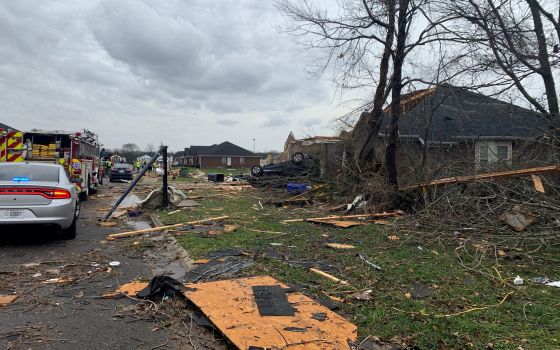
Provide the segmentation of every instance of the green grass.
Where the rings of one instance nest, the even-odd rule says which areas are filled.
[[[223,248],[238,248],[249,252],[271,250],[285,255],[289,260],[302,259],[313,261],[327,261],[338,268],[332,274],[349,282],[351,287],[338,285],[297,266],[291,266],[283,261],[260,258],[248,273],[272,276],[286,283],[297,283],[307,287],[305,294],[324,297],[326,294],[343,298],[353,291],[372,289],[372,301],[361,301],[348,299],[338,312],[358,325],[360,339],[372,334],[385,339],[396,337],[424,349],[442,348],[449,349],[483,349],[490,343],[497,349],[560,349],[560,289],[533,284],[528,281],[522,287],[513,287],[510,282],[518,273],[527,280],[531,277],[544,276],[560,278],[557,262],[547,263],[538,257],[553,259],[558,256],[558,248],[549,248],[530,256],[515,257],[514,249],[505,257],[496,259],[493,254],[488,254],[479,260],[480,255],[472,244],[465,245],[465,249],[457,249],[459,242],[450,238],[435,239],[382,226],[372,225],[341,229],[304,223],[281,224],[281,220],[306,216],[322,216],[313,209],[295,209],[266,206],[264,210],[254,210],[258,205],[257,197],[266,197],[268,193],[254,191],[224,198],[216,197],[201,200],[202,206],[190,211],[169,215],[159,213],[163,223],[167,224],[229,214],[228,223],[239,225],[235,232],[207,238],[194,234],[183,235],[178,239],[194,259],[205,257],[211,251]],[[434,288],[433,296],[420,300],[408,299],[406,295],[417,280]],[[356,250],[333,250],[323,246],[328,241],[356,245]],[[501,305],[449,317],[443,315],[459,313],[477,307],[496,305],[510,292],[514,293]],[[374,270],[356,257],[358,252],[382,267],[381,271]],[[457,252],[463,258],[464,264],[486,274],[486,276],[461,266],[457,257]],[[386,236],[396,234],[401,239],[392,242]],[[278,232],[282,233],[255,232],[250,229]],[[196,194],[208,195],[212,193],[195,191]],[[270,246],[274,242],[283,246]]]

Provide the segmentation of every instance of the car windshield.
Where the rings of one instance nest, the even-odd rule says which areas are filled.
[[[6,181],[25,182],[29,181],[50,182],[59,182],[59,168],[53,166],[49,166],[34,164],[11,164],[4,166],[0,166],[0,181]]]

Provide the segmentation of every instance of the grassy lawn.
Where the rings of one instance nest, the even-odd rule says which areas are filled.
[[[324,216],[315,208],[280,208],[266,206],[260,211],[257,198],[278,197],[275,193],[254,190],[223,197],[212,197],[201,200],[202,206],[192,210],[170,215],[159,211],[161,222],[168,224],[229,214],[228,223],[238,225],[238,229],[231,233],[210,237],[193,234],[180,236],[179,240],[194,259],[205,257],[208,252],[223,248],[237,248],[254,253],[256,263],[247,274],[270,275],[286,283],[304,286],[306,294],[321,298],[329,296],[346,299],[337,312],[359,326],[359,337],[378,336],[385,340],[395,337],[424,349],[485,349],[560,349],[560,289],[531,283],[528,278],[542,276],[560,278],[557,256],[560,251],[556,248],[545,249],[536,253],[527,252],[520,248],[508,250],[506,256],[500,256],[471,241],[447,237],[428,237],[393,226],[368,225],[342,229],[305,223],[282,224],[282,220],[301,217]],[[339,285],[312,273],[298,263],[306,260],[324,269],[325,264],[330,264],[329,273],[349,282],[347,286]],[[410,298],[412,284],[420,282],[434,290],[431,295],[422,299]],[[327,241],[355,245],[355,250],[335,250],[324,246]],[[371,300],[361,301],[351,297],[352,292],[372,290]],[[372,268],[357,257],[357,252],[381,267],[381,271]],[[525,284],[514,288],[511,281],[518,275],[525,277]],[[285,260],[264,258],[261,253],[283,254]],[[204,190],[190,194],[210,195],[213,191]],[[389,239],[390,234],[398,236],[398,240]]]

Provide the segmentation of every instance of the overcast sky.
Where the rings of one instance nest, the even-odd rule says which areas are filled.
[[[317,53],[303,52],[290,36],[277,30],[285,20],[274,7],[272,0],[97,0],[0,0],[0,95],[2,99],[1,122],[23,130],[34,128],[75,130],[87,128],[97,132],[106,147],[118,147],[125,143],[134,142],[143,148],[148,144],[168,144],[172,150],[179,150],[186,146],[218,143],[227,140],[252,150],[255,137],[257,151],[279,150],[291,129],[298,138],[310,134],[332,134],[331,120],[345,112],[327,76],[317,81],[306,72]]]

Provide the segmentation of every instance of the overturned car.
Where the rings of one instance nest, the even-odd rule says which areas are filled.
[[[251,176],[255,177],[276,176],[284,176],[288,177],[297,176],[311,176],[316,177],[320,176],[320,165],[319,160],[299,152],[293,154],[292,160],[276,164],[271,164],[263,167],[258,165],[251,168]]]

